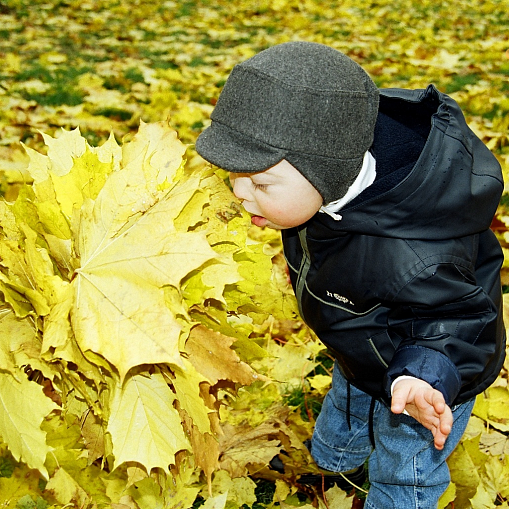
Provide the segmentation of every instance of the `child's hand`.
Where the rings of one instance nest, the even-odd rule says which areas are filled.
[[[442,393],[437,390],[432,388],[427,382],[417,379],[405,379],[399,381],[394,385],[392,399],[391,411],[396,414],[400,414],[405,410],[415,419],[428,429],[431,430],[434,437],[434,445],[437,450],[442,450],[446,440],[451,430],[453,421],[452,411],[446,403]]]

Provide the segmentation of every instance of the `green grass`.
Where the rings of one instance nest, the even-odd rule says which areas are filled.
[[[132,116],[132,112],[118,108],[112,107],[108,107],[106,108],[101,108],[94,111],[94,114],[121,121],[125,121],[130,120]]]
[[[128,80],[134,83],[145,83],[145,80],[143,74],[139,69],[132,67],[131,67],[124,72],[124,77]]]
[[[285,404],[292,407],[297,407],[299,410],[302,418],[306,421],[308,421],[312,418],[316,419],[322,407],[322,401],[314,396],[312,394],[305,390],[303,386],[294,389],[284,397]]]
[[[58,85],[43,93],[35,93],[24,91],[21,94],[24,99],[28,100],[32,100],[43,106],[58,106],[62,105],[75,106],[80,104],[83,102],[84,94],[80,91],[71,87],[67,87]]]
[[[452,80],[446,85],[445,92],[448,94],[461,90],[468,85],[473,85],[477,83],[481,78],[480,74],[474,73],[469,73],[471,74],[457,75],[453,76]]]
[[[43,92],[33,92],[29,90],[20,91],[21,96],[25,99],[35,101],[39,104],[45,106],[53,106],[64,105],[75,106],[82,103],[85,93],[77,88],[77,80],[81,75],[92,71],[93,67],[85,66],[76,67],[64,65],[54,69],[47,67],[37,62],[32,62],[24,69],[14,76],[14,81],[21,83],[33,79],[51,85],[49,89]]]

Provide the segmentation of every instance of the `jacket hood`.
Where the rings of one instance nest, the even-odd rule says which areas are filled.
[[[500,165],[494,156],[479,138],[469,128],[459,107],[454,100],[431,86],[424,90],[381,89],[380,107],[375,133],[375,140],[371,150],[377,162],[377,177],[374,183],[341,211],[342,220],[337,221],[325,214],[317,213],[318,223],[330,231],[350,232],[387,237],[414,239],[440,239],[456,238],[480,232],[489,228],[503,189],[503,182]]]

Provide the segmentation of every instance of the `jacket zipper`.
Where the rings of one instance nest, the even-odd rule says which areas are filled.
[[[303,253],[301,262],[297,278],[296,290],[295,292],[298,304],[299,312],[301,317],[305,322],[305,318],[303,314],[302,303],[302,296],[304,289],[306,281],[307,274],[309,270],[311,262],[310,257],[309,251],[306,238],[307,228],[304,228],[299,231],[299,238]]]

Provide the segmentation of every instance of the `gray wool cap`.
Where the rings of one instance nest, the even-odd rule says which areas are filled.
[[[261,172],[286,158],[318,191],[326,203],[340,199],[361,170],[364,154],[371,147],[378,110],[379,92],[372,80],[360,66],[341,52],[322,44],[307,42],[289,42],[272,47],[235,66],[227,80],[211,116],[211,125],[202,132],[196,143],[196,150],[204,159],[226,170],[236,172]]]

